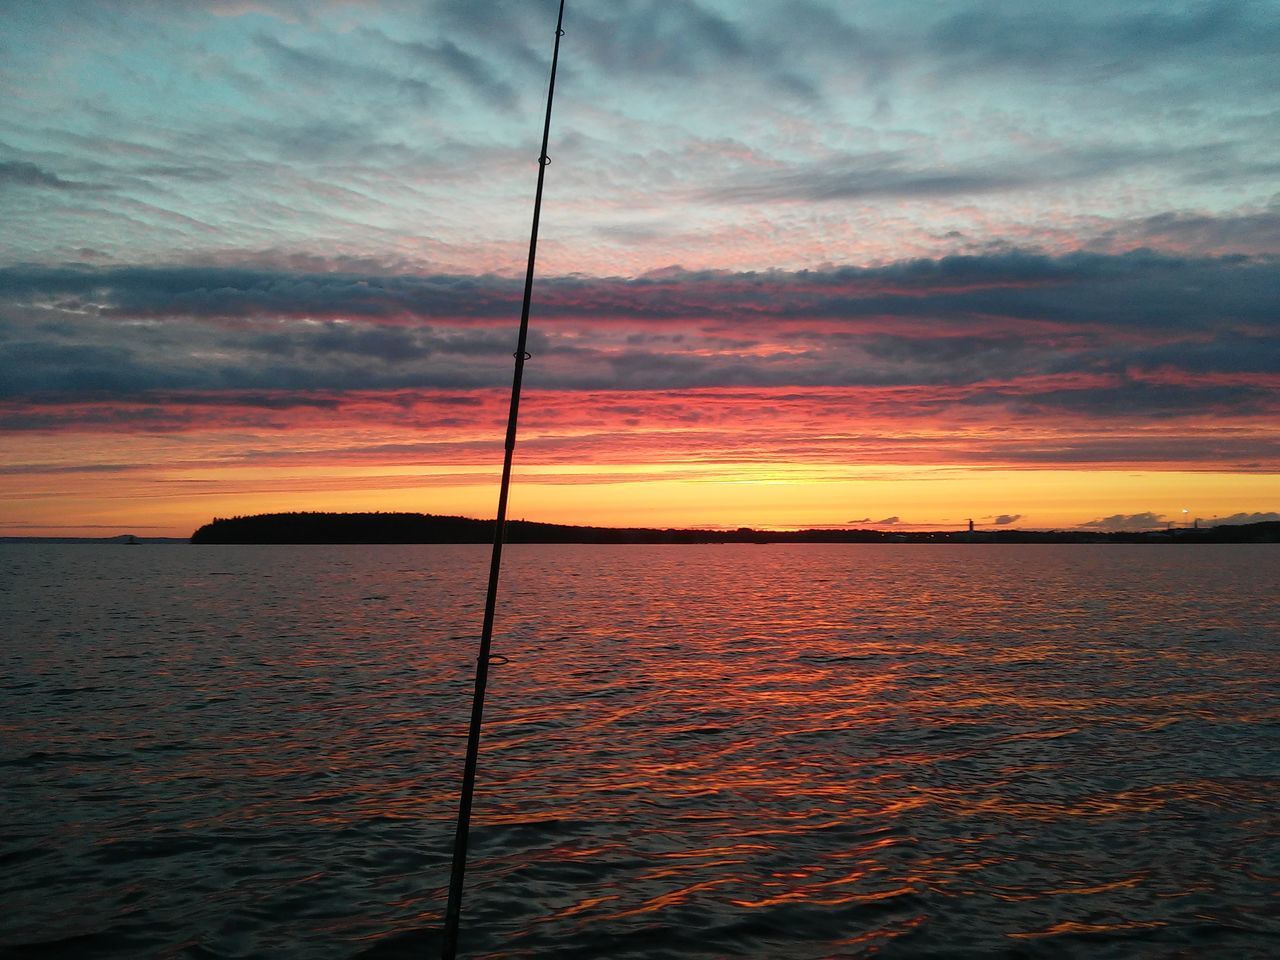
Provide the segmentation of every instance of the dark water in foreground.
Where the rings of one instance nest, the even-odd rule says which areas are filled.
[[[1277,686],[1280,550],[1272,546],[516,546],[509,551],[497,650],[512,660],[492,675],[462,946],[471,957],[639,958],[1010,957],[1272,957],[1280,953],[1280,690]],[[0,954],[43,957],[432,957],[438,943],[486,547],[135,547],[20,545],[0,547]]]

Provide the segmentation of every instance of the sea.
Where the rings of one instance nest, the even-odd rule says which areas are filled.
[[[1280,952],[1280,549],[1275,545],[734,544],[730,545],[509,545],[504,566],[462,916],[461,955],[473,958],[1275,958]],[[479,545],[314,546],[0,544],[0,956],[20,958],[417,958],[438,956],[488,556]]]

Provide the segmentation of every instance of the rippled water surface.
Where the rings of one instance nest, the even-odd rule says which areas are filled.
[[[464,953],[487,958],[1273,957],[1280,953],[1279,691],[1277,687],[1280,550],[1272,546],[729,545],[725,546],[517,546],[509,547],[495,650],[511,660],[492,672],[464,920]],[[437,948],[488,548],[475,546],[307,547],[8,545],[0,547],[0,951],[24,957],[431,957]]]

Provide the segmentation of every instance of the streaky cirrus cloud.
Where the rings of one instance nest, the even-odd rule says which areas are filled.
[[[1031,14],[1024,3],[963,0],[952,4],[697,0],[637,0],[570,10],[543,255],[553,272],[640,273],[675,261],[701,267],[800,268],[823,262],[874,262],[1017,242],[1068,249],[1095,244],[1171,243],[1191,252],[1279,252],[1259,209],[1273,200],[1279,135],[1268,111],[1276,93],[1277,16],[1273,2],[1114,4],[1091,0]],[[523,245],[554,4],[523,2],[267,2],[247,4],[10,0],[0,54],[0,163],[1,263],[65,260],[91,232],[112,260],[153,262],[178,250],[204,262],[248,249],[323,256],[393,255],[425,272],[517,271]]]
[[[666,391],[530,391],[523,405],[521,462],[620,464],[661,462],[851,464],[962,464],[990,468],[1055,469],[1065,467],[1112,467],[1263,472],[1280,467],[1280,446],[1272,422],[1221,426],[1188,444],[1186,422],[1160,420],[1123,424],[1076,417],[1046,423],[1042,416],[1013,412],[994,423],[988,414],[974,418],[966,407],[940,404],[931,390],[896,388],[717,389]],[[0,402],[0,430],[33,436],[230,435],[261,437],[256,445],[243,442],[219,456],[225,462],[250,456],[318,465],[352,459],[387,464],[431,460],[456,464],[491,464],[499,447],[506,413],[503,389],[454,391],[211,392],[156,392],[123,398],[66,395]],[[330,436],[302,460],[288,436]],[[348,433],[364,438],[358,442],[335,439]]]

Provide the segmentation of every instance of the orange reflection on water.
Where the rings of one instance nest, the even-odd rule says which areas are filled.
[[[1274,832],[1272,752],[1260,733],[1275,714],[1270,638],[1277,613],[1275,554],[1221,553],[1208,565],[1179,550],[885,546],[534,547],[510,546],[495,648],[510,663],[492,670],[472,831],[467,907],[477,957],[637,954],[645,945],[696,956],[859,955],[887,944],[937,954],[958,943],[998,955],[1013,936],[1074,957],[1074,937],[1201,924],[1223,938],[1265,928],[1274,871],[1260,852]],[[94,658],[49,644],[22,663],[53,708],[31,714],[72,746],[18,756],[5,775],[95,794],[55,825],[79,838],[108,881],[124,862],[141,873],[159,863],[207,897],[219,877],[256,876],[255,897],[280,896],[279,912],[314,903],[348,942],[365,938],[357,913],[402,933],[437,922],[443,897],[486,557],[482,547],[192,550],[191,609],[92,627],[125,588],[146,592],[146,609],[172,611],[174,561],[103,590],[94,608],[71,607],[67,623],[90,624]],[[29,614],[23,635],[51,630]],[[92,731],[92,743],[75,743],[73,724]],[[25,714],[14,712],[5,730],[22,732]],[[141,657],[139,631],[154,630]]]
[[[1159,921],[1121,920],[1107,923],[1071,921],[1061,921],[1039,930],[1027,932],[1011,932],[1005,935],[1013,939],[1037,939],[1068,935],[1095,935],[1147,929],[1157,929],[1167,926],[1167,923]]]

